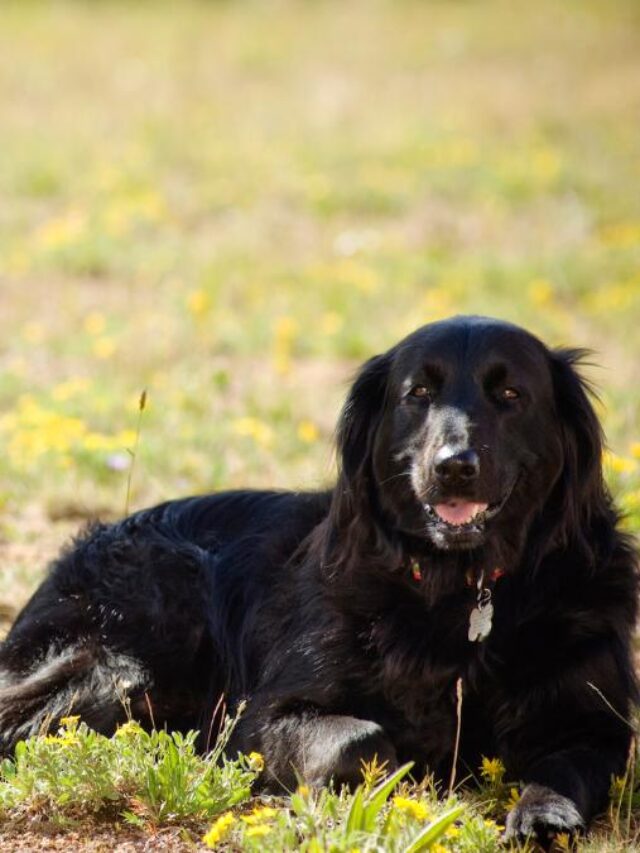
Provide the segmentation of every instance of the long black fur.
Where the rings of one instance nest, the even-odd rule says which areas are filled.
[[[141,721],[180,729],[199,728],[204,751],[215,731],[214,712],[222,695],[229,710],[249,700],[230,749],[259,750],[266,758],[265,784],[272,789],[293,787],[298,773],[314,784],[358,782],[361,760],[377,755],[392,765],[410,759],[443,781],[451,774],[456,728],[456,681],[462,678],[463,704],[459,778],[476,772],[482,755],[500,755],[510,777],[528,784],[521,802],[509,818],[508,833],[580,828],[604,805],[612,774],[623,772],[632,736],[628,720],[637,694],[630,644],[636,617],[637,569],[632,541],[618,530],[618,516],[602,479],[602,432],[577,369],[582,354],[574,350],[551,351],[521,328],[483,318],[459,318],[425,327],[363,366],[348,396],[337,430],[339,478],[332,491],[312,493],[236,491],[169,502],[116,523],[91,527],[65,550],[17,619],[0,650],[0,745],[9,754],[18,740],[52,727],[63,714],[78,713],[97,730],[110,734],[124,718],[124,697]],[[506,497],[504,507],[475,533],[454,532],[425,508],[459,499],[492,504]],[[505,576],[490,583],[495,611],[493,629],[485,642],[471,642],[466,634],[481,571],[487,579],[498,566]],[[479,468],[469,480],[437,476],[438,459],[475,452]],[[509,401],[502,391],[515,383],[520,397]]]

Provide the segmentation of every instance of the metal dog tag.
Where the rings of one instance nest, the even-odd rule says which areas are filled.
[[[494,609],[491,600],[491,590],[483,587],[484,579],[484,572],[482,572],[478,580],[477,587],[478,592],[477,597],[477,606],[471,611],[469,624],[468,639],[472,642],[482,642],[490,634],[492,627],[492,621]]]
[[[490,601],[485,604],[480,604],[471,611],[470,618],[468,636],[469,641],[474,642],[482,642],[490,633],[492,629],[493,606]]]

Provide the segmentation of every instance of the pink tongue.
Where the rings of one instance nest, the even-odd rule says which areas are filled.
[[[460,525],[468,523],[479,513],[487,509],[488,504],[484,503],[477,503],[454,500],[447,503],[438,504],[434,506],[434,510],[441,519],[450,524],[456,525]]]

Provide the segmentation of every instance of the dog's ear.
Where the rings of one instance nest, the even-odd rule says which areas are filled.
[[[381,423],[387,391],[390,367],[394,352],[392,351],[373,357],[362,366],[350,390],[337,424],[336,439],[339,474],[329,514],[329,524],[321,527],[322,532],[318,540],[321,561],[327,572],[338,573],[362,565],[362,555],[386,549],[388,544],[375,520],[374,504],[375,500],[370,464],[376,431]]]
[[[393,351],[372,358],[363,365],[355,379],[341,413],[336,430],[336,441],[339,469],[339,475],[329,516],[331,522],[322,541],[322,561],[334,572],[359,564],[357,556],[387,547],[374,520],[375,515],[372,504],[375,499],[370,476],[372,468],[370,464],[376,431],[381,422],[387,390],[389,373]],[[336,536],[340,538],[340,547],[335,551]]]
[[[556,408],[559,418],[564,457],[564,468],[562,476],[563,496],[563,517],[565,538],[582,540],[585,527],[593,517],[606,511],[606,489],[604,483],[602,466],[603,438],[602,428],[589,397],[595,395],[593,389],[579,372],[579,367],[590,354],[586,349],[562,349],[551,351],[551,362]]]
[[[392,355],[392,351],[370,358],[361,368],[352,386],[339,418],[336,434],[336,441],[338,457],[342,472],[347,480],[352,480],[362,469],[365,462],[370,456],[376,429],[380,422],[384,405],[389,371]]]

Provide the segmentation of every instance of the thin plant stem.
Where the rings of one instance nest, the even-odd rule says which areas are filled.
[[[462,716],[462,707],[463,695],[462,678],[458,678],[456,684],[456,694],[457,698],[456,713],[457,723],[454,750],[451,773],[448,792],[448,796],[451,797],[455,786],[456,772],[460,743]]]
[[[142,414],[146,406],[147,392],[145,388],[140,395],[138,409],[138,415],[134,445],[133,449],[128,450],[131,457],[131,462],[128,473],[125,506],[124,513],[125,517],[129,515],[131,490],[132,481],[137,455],[141,430]]]
[[[633,796],[635,784],[636,745],[636,740],[634,736],[631,744],[629,756],[629,772],[628,795],[627,821],[626,830],[626,839],[629,840],[631,835],[631,826],[633,803]]]

